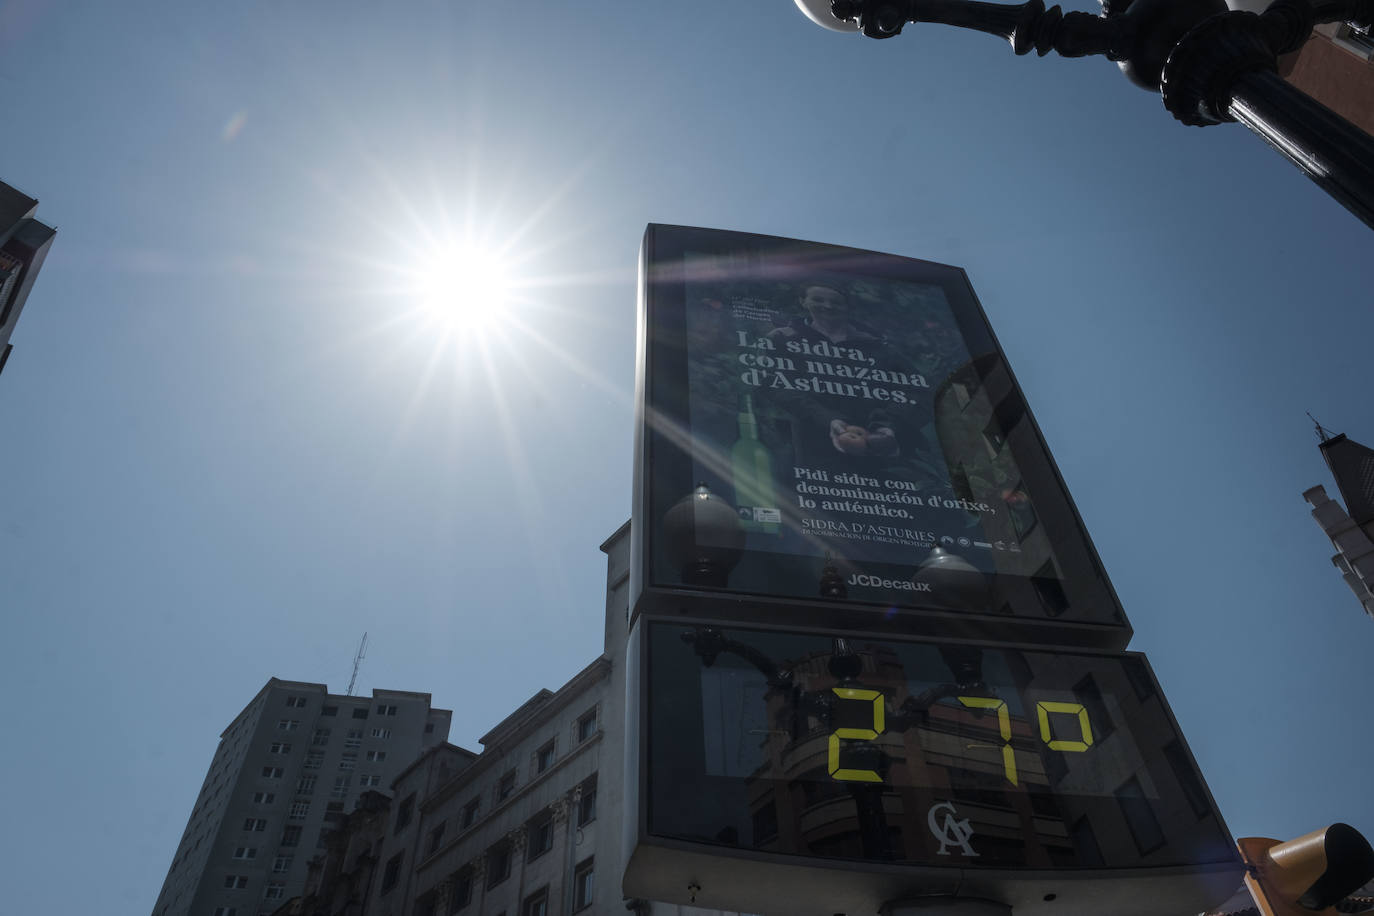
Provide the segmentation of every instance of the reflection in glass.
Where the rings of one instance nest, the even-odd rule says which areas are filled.
[[[649,733],[650,832],[656,835],[783,854],[972,867],[1128,867],[1231,861],[1230,844],[1195,771],[1172,747],[1183,747],[1157,692],[1139,700],[1121,655],[1054,653],[673,625],[654,622],[649,631]],[[1194,783],[1182,789],[1177,768],[1183,764]],[[1192,816],[1197,802],[1206,804],[1205,816]]]

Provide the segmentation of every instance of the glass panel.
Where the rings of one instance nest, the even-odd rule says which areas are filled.
[[[1235,852],[1157,692],[1140,700],[1126,662],[1144,664],[1137,656],[1037,651],[686,626],[649,622],[649,830],[655,835],[775,853],[971,867],[1130,867],[1232,862]]]
[[[970,611],[990,617],[985,626],[1004,626],[1005,616],[1104,625],[1128,634],[1123,618],[1056,470],[961,269],[857,250],[737,233],[652,226],[648,238],[648,408],[655,421],[646,432],[648,578],[650,587],[724,588],[749,594],[817,599],[825,566],[834,566],[847,600],[912,614],[924,609]],[[667,515],[701,484],[738,518],[737,526],[695,525],[685,560]],[[1125,637],[1106,634],[1100,644],[1125,645]]]

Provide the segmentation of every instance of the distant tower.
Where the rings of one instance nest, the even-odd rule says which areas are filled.
[[[1350,440],[1343,434],[1332,436],[1318,424],[1317,429],[1321,450],[1345,505],[1328,497],[1323,486],[1314,486],[1302,494],[1312,508],[1312,515],[1337,549],[1332,561],[1359,600],[1366,614],[1374,618],[1374,450]]]
[[[355,686],[361,663],[365,657],[365,651],[367,640],[367,635],[366,631],[363,635],[353,662],[352,673],[346,693],[346,695],[350,696],[354,695]]]
[[[34,218],[38,202],[0,181],[0,372],[4,367],[12,348],[8,341],[54,237],[55,230]]]

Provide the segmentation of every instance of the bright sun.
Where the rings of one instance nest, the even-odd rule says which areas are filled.
[[[510,303],[513,277],[509,264],[497,253],[478,246],[454,246],[435,253],[416,273],[418,302],[428,317],[455,331],[485,331],[495,326]]]

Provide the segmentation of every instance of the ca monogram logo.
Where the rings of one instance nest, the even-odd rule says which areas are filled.
[[[956,820],[954,805],[949,802],[942,802],[930,807],[928,814],[928,824],[932,833],[940,842],[939,855],[949,855],[949,846],[958,846],[964,855],[974,857],[980,855],[969,846],[973,831],[967,819]],[[944,811],[944,816],[941,820],[937,814]]]

